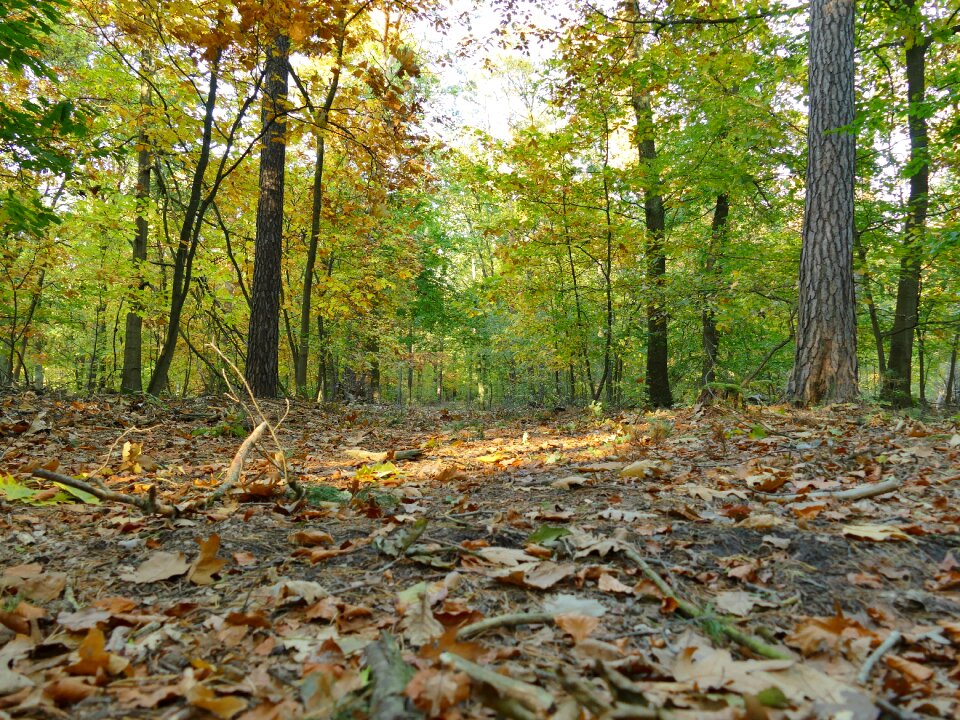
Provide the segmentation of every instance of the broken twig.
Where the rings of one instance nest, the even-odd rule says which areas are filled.
[[[796,500],[813,499],[826,499],[855,500],[867,498],[891,492],[899,488],[902,483],[897,479],[892,479],[883,482],[863,485],[856,487],[838,491],[816,491],[808,493],[798,493],[786,495],[770,495],[768,499],[778,502],[791,502]]]
[[[513,678],[502,675],[492,669],[479,665],[452,653],[445,652],[440,655],[441,662],[467,674],[472,680],[486,684],[490,686],[502,695],[515,700],[537,713],[545,713],[550,711],[555,704],[555,699],[549,692],[535,685]]]
[[[152,485],[147,497],[140,497],[117,492],[106,488],[97,486],[81,480],[44,469],[38,469],[33,472],[34,476],[73,487],[88,493],[102,500],[135,506],[140,509],[146,514],[157,514],[167,517],[174,517],[178,514],[176,508],[156,501],[156,488]]]
[[[695,620],[710,620],[714,623],[717,630],[739,644],[760,656],[780,660],[790,660],[794,659],[788,652],[769,644],[757,637],[744,632],[723,620],[709,615],[695,604],[679,597],[673,589],[640,555],[637,551],[628,546],[622,546],[622,550],[627,557],[638,566],[646,577],[653,582],[664,595],[676,602],[678,610],[684,615]]]
[[[458,640],[465,640],[488,630],[501,627],[512,627],[529,624],[542,624],[554,622],[554,615],[550,613],[537,612],[535,613],[518,613],[502,615],[488,618],[465,626],[459,629],[456,636]]]
[[[206,504],[209,506],[220,499],[235,486],[240,477],[245,460],[250,450],[270,425],[264,420],[248,436],[237,451],[229,467],[222,482],[215,492],[211,495]]]
[[[864,663],[858,675],[857,679],[859,683],[864,684],[868,681],[871,673],[873,669],[882,656],[895,647],[900,641],[902,636],[899,631],[893,630],[886,638],[868,657]]]

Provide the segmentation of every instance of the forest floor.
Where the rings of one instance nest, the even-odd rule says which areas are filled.
[[[0,398],[0,719],[15,718],[471,718],[867,718],[960,717],[960,439],[956,419],[917,419],[868,406],[836,406],[807,412],[778,407],[716,407],[598,418],[582,410],[527,410],[524,414],[435,409],[291,406],[273,440],[267,432],[247,457],[236,487],[213,497],[244,440],[258,423],[221,398],[158,403],[113,396],[82,400],[25,393]],[[153,511],[60,488],[32,474],[39,469],[86,479],[99,493],[154,500]],[[293,499],[277,465],[278,443],[304,496]],[[285,405],[271,402],[264,411],[274,423]]]

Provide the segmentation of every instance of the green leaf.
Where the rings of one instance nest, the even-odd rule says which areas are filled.
[[[78,499],[85,504],[97,505],[101,505],[101,499],[86,491],[56,482],[53,484],[60,488],[67,493]]]
[[[754,424],[751,428],[749,435],[750,439],[754,439],[754,440],[767,438],[768,434],[766,428],[758,424]]]
[[[10,501],[29,501],[29,499],[36,495],[38,491],[32,489],[25,486],[20,483],[10,475],[4,477],[0,477],[0,493],[3,493]]]
[[[572,533],[566,528],[547,525],[542,525],[527,537],[527,543],[543,545],[554,541]]]
[[[761,704],[767,707],[781,708],[785,708],[789,706],[789,701],[781,689],[775,686],[771,686],[757,694],[757,698]]]

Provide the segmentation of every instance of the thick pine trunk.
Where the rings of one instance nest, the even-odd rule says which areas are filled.
[[[265,71],[265,94],[263,112],[264,133],[260,159],[259,197],[257,216],[253,281],[251,291],[251,314],[249,326],[245,378],[256,397],[277,397],[278,387],[279,313],[280,301],[285,158],[285,124],[284,117],[288,78],[289,39],[277,34],[267,52]]]
[[[855,141],[853,133],[841,129],[850,125],[854,118],[854,0],[814,0],[811,5],[809,78],[810,98],[807,181],[799,286],[798,324],[795,363],[787,391],[793,401],[802,404],[851,401],[858,397],[856,319],[852,265],[854,204]]]
[[[908,98],[908,127],[910,142],[910,160],[908,166],[911,170],[908,209],[902,244],[903,252],[901,260],[893,327],[891,331],[890,349],[882,396],[896,407],[906,407],[912,404],[911,388],[913,343],[919,315],[921,258],[928,208],[929,175],[927,121],[921,110],[925,97],[925,68],[927,43],[922,41],[908,47],[905,54]],[[906,0],[905,5],[911,12],[916,0]]]

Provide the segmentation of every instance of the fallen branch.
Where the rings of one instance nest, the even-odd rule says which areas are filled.
[[[772,659],[789,660],[795,659],[787,652],[769,644],[757,637],[744,632],[723,620],[705,612],[695,604],[681,598],[677,594],[661,576],[644,560],[636,550],[627,546],[621,546],[622,552],[641,569],[642,573],[667,597],[676,602],[677,608],[682,614],[689,618],[705,622],[709,621],[716,630],[746,648],[760,656]]]
[[[807,499],[823,499],[856,500],[872,497],[892,492],[901,486],[901,482],[897,478],[878,483],[863,485],[839,491],[816,491],[808,493],[798,493],[786,495],[767,495],[763,493],[759,493],[776,502],[789,502]]]
[[[161,503],[156,500],[156,491],[155,486],[151,486],[148,494],[145,498],[116,492],[69,476],[43,469],[38,469],[33,472],[34,476],[73,487],[88,493],[102,500],[135,506],[146,514],[157,514],[167,517],[174,517],[178,514],[175,507]]]
[[[900,642],[902,636],[899,631],[893,630],[886,638],[868,657],[864,663],[858,675],[857,680],[859,683],[864,684],[868,681],[873,668],[882,657]]]
[[[521,613],[509,614],[492,617],[464,626],[458,631],[456,636],[457,640],[466,640],[488,630],[501,627],[512,627],[529,624],[542,624],[554,622],[555,617],[552,613]]]
[[[207,507],[220,499],[235,486],[240,477],[245,460],[250,450],[270,425],[264,421],[259,424],[243,442],[237,451],[229,467],[221,484],[206,502]]]
[[[542,688],[520,680],[502,675],[491,669],[477,664],[449,652],[445,652],[440,655],[441,662],[467,674],[472,680],[489,685],[501,695],[511,699],[515,700],[536,713],[547,713],[555,706],[555,700],[552,694]]]

